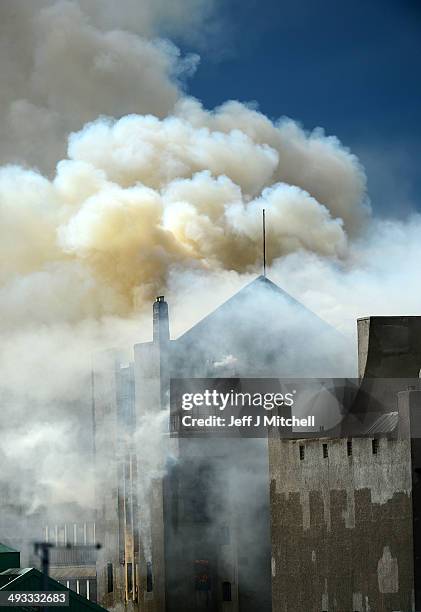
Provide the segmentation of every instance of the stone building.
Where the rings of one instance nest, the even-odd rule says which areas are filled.
[[[147,439],[139,441],[138,432],[153,430],[160,414],[163,427],[168,427],[167,411],[170,378],[223,377],[338,376],[352,373],[351,351],[344,348],[344,340],[335,331],[266,278],[259,277],[177,339],[170,339],[168,304],[159,296],[153,307],[153,341],[135,345],[133,363],[123,365],[115,353],[110,352],[101,356],[95,370],[94,383],[96,446],[98,477],[97,535],[104,546],[97,566],[99,602],[107,607],[123,602],[128,608],[151,611],[185,612],[207,610],[250,612],[271,611],[269,472],[267,440],[170,439],[160,429],[153,445]],[[149,456],[157,447],[152,467]],[[151,470],[149,481],[144,474]]]
[[[49,551],[49,575],[58,582],[91,601],[96,602],[96,560],[97,556],[95,523],[85,510],[85,518],[90,520],[86,520],[82,523],[70,521],[45,525],[43,529],[43,536],[42,540],[52,545]],[[39,562],[35,555],[31,555],[33,564]],[[60,517],[66,519],[64,511]]]
[[[421,408],[421,392],[417,381],[421,364],[421,317],[372,317],[358,320],[359,375],[362,381],[368,380],[372,390],[383,393],[383,413],[372,419],[360,419],[361,431],[351,436],[285,440],[273,437],[269,441],[271,488],[272,594],[273,612],[383,612],[421,610],[420,539]]]
[[[29,610],[39,610],[40,606],[33,606],[28,603],[20,605],[17,601],[10,603],[10,598],[20,594],[27,594],[27,597],[31,597],[30,593],[41,591],[48,591],[56,593],[64,592],[68,589],[68,585],[56,580],[50,576],[46,575],[34,567],[21,567],[20,553],[0,543],[0,592],[3,597],[4,602],[8,601],[7,605],[0,606],[3,608],[13,606],[15,610],[25,612]],[[90,598],[86,597],[86,593],[79,593],[72,587],[68,593],[68,602],[65,607],[74,612],[107,612],[97,604]],[[49,602],[49,606],[54,605]]]
[[[153,306],[153,341],[135,345],[133,362],[126,363],[112,350],[97,359],[94,377],[95,438],[97,473],[97,539],[104,545],[97,562],[98,601],[107,608],[122,604],[128,609],[150,612],[189,612],[207,610],[226,612],[402,612],[420,607],[419,536],[421,452],[418,439],[421,434],[418,415],[420,403],[417,380],[421,363],[421,320],[417,317],[374,317],[358,321],[358,363],[360,379],[371,385],[371,396],[382,395],[381,401],[365,404],[360,413],[348,415],[359,426],[334,433],[323,432],[302,438],[281,439],[274,433],[266,440],[169,439],[168,430],[168,403],[170,378],[277,377],[341,377],[354,375],[354,350],[340,335],[263,276],[258,278],[177,339],[170,338],[168,304],[159,296]]]

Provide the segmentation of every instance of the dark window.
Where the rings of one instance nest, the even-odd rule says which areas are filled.
[[[372,452],[373,454],[377,454],[378,453],[379,441],[378,439],[373,439],[372,442]]]
[[[327,444],[323,444],[323,458],[328,458],[328,446]]]
[[[348,456],[352,456],[352,440],[347,440],[347,454]]]
[[[96,602],[97,600],[97,584],[96,580],[90,580],[89,587],[89,597],[90,601]]]
[[[305,454],[305,447],[302,445],[300,445],[299,448],[299,452],[300,460],[304,460]]]
[[[109,593],[113,592],[113,564],[111,563],[107,563],[107,592]]]
[[[231,584],[230,582],[226,581],[225,580],[222,584],[222,597],[223,601],[232,601]]]
[[[127,589],[130,594],[133,590],[133,567],[132,563],[127,563]]]
[[[147,562],[146,567],[147,571],[146,582],[146,588],[147,592],[152,592],[153,590],[153,579],[152,568],[152,564],[151,562]]]

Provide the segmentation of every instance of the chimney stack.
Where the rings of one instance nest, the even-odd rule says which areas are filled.
[[[161,346],[169,341],[170,336],[169,333],[169,328],[168,305],[163,296],[158,296],[153,305],[153,341]]]

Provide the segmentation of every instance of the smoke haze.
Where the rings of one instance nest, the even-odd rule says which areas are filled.
[[[128,2],[124,10],[109,2],[5,1],[0,6],[0,69],[2,76],[0,95],[0,308],[2,427],[8,441],[0,447],[0,460],[10,478],[24,483],[22,493],[28,512],[47,499],[91,503],[92,483],[86,468],[86,454],[75,452],[75,440],[80,440],[85,453],[91,452],[83,424],[89,416],[91,352],[114,346],[128,346],[151,337],[150,301],[159,293],[169,297],[173,335],[182,332],[261,272],[261,211],[267,209],[269,277],[348,336],[353,337],[356,317],[371,314],[419,314],[420,216],[401,221],[372,219],[364,171],[357,158],[335,138],[318,129],[308,132],[287,117],[274,122],[253,107],[233,100],[210,112],[184,93],[186,78],[193,75],[200,59],[194,54],[183,56],[174,44],[160,37],[162,32],[190,38],[205,29],[214,6],[207,2]]]

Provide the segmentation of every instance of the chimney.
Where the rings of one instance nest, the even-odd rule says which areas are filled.
[[[168,305],[163,296],[158,296],[153,305],[153,341],[161,346],[169,341],[169,328]]]

